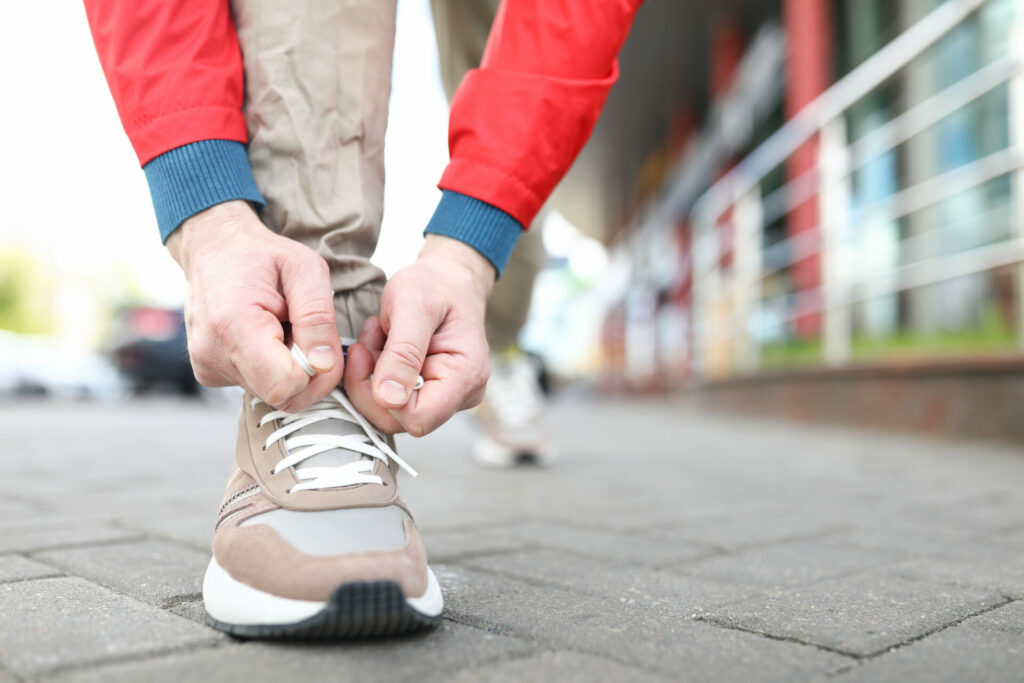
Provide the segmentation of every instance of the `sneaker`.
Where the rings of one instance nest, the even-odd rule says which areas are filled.
[[[498,467],[510,467],[521,464],[551,465],[558,457],[557,447],[550,441],[545,422],[546,400],[540,384],[540,373],[534,361],[517,348],[491,355],[491,372],[484,399],[474,411],[478,424],[473,450],[476,458],[482,464]]]
[[[214,531],[213,554],[202,586],[207,620],[215,628],[243,638],[335,638],[391,635],[439,625],[444,601],[438,582],[427,564],[425,551],[414,520],[398,495],[397,468],[416,474],[394,451],[393,442],[383,436],[358,413],[342,390],[337,390],[304,411],[291,414],[275,409],[248,393],[243,399],[236,458]]]

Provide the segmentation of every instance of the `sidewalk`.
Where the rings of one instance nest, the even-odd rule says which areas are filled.
[[[205,627],[200,596],[213,519],[234,450],[235,408],[152,399],[122,407],[25,402],[0,404],[0,430],[6,448],[0,478],[0,681],[287,681],[291,680],[540,681],[799,681],[1020,680],[1024,669],[1024,453],[987,443],[949,442],[693,414],[667,402],[565,402],[552,411],[566,453],[554,470],[491,471],[475,466],[468,453],[466,421],[457,420],[431,438],[400,441],[401,454],[421,472],[418,480],[403,479],[403,494],[416,515],[446,598],[446,620],[435,633],[395,640],[323,645],[242,643]]]

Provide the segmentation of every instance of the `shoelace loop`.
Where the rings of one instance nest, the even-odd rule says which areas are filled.
[[[383,436],[357,411],[342,391],[334,390],[326,397],[302,411],[291,413],[280,410],[271,410],[258,421],[260,427],[275,420],[281,420],[281,427],[267,437],[264,447],[268,448],[281,439],[288,455],[271,470],[273,474],[297,465],[316,455],[338,448],[353,451],[369,457],[341,465],[314,467],[307,466],[295,471],[300,480],[289,492],[330,489],[366,483],[383,485],[382,478],[371,474],[376,459],[387,464],[391,459],[414,478],[419,474],[389,446]],[[343,435],[327,434],[307,434],[291,436],[294,432],[326,420],[339,420],[358,425],[363,433]],[[250,404],[253,408],[264,402],[254,396]]]

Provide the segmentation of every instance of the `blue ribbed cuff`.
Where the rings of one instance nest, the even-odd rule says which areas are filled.
[[[488,203],[457,192],[445,190],[439,203],[423,233],[437,234],[457,239],[473,247],[492,263],[500,276],[523,229],[522,225],[509,214]]]
[[[151,160],[143,167],[149,186],[161,237],[163,243],[181,223],[193,215],[216,204],[232,200],[247,200],[262,207],[265,202],[256,186],[244,147],[241,143],[227,140],[202,140],[169,151]]]

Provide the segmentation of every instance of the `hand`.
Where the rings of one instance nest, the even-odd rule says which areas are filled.
[[[232,201],[214,206],[186,220],[166,241],[169,251],[182,268],[190,285],[185,310],[189,354],[197,381],[208,387],[239,385],[275,407],[291,412],[301,410],[329,393],[339,383],[343,370],[340,340],[337,333],[328,268],[323,258],[298,242],[277,235],[264,226],[246,202]],[[291,338],[304,352],[317,374],[310,378],[289,353],[283,322],[289,322]]]
[[[356,344],[349,348],[344,386],[355,407],[378,428],[387,433],[406,431],[414,436],[426,435],[448,420],[456,411],[475,406],[482,398],[489,372],[488,348],[484,332],[485,302],[496,278],[493,266],[473,248],[455,239],[429,234],[416,263],[399,271],[384,288],[380,318],[368,318]],[[412,390],[419,375],[426,381],[419,391]]]

